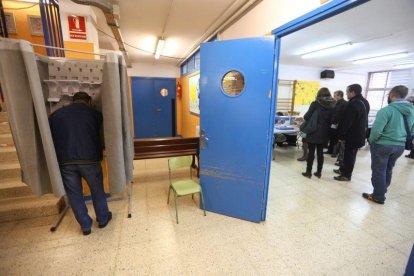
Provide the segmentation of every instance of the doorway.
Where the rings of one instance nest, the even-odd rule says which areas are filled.
[[[176,78],[161,78],[139,77],[131,77],[131,85],[133,106],[134,122],[134,130],[135,128],[134,138],[147,138],[168,137],[172,137],[176,136]]]

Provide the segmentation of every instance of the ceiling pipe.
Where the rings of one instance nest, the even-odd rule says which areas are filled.
[[[117,18],[117,15],[114,14],[114,7],[109,1],[105,0],[72,0],[74,3],[82,5],[87,5],[99,8],[104,13],[107,23],[111,30],[118,45],[119,49],[122,53],[126,62],[129,67],[131,66],[128,57],[128,52],[126,51],[124,42],[121,34],[120,29]]]
[[[193,45],[189,51],[184,55],[185,57],[177,64],[180,66],[200,48],[200,43],[206,42],[219,33],[224,31],[227,29],[242,17],[246,14],[263,0],[246,0],[242,6],[224,19],[225,20],[219,20],[225,15],[226,11],[230,9],[237,1],[236,0],[205,32],[203,34]],[[218,27],[215,25],[220,24]],[[219,22],[216,24],[214,23]],[[213,31],[210,30],[213,29]]]

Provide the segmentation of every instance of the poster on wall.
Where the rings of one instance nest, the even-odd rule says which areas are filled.
[[[86,26],[85,17],[83,16],[77,16],[71,15],[73,16],[68,16],[68,21],[70,38],[73,39],[85,40],[87,39],[86,32]]]
[[[199,115],[200,114],[199,105],[199,84],[200,74],[197,74],[189,78],[189,109],[191,113]]]
[[[315,100],[317,92],[319,89],[320,85],[319,81],[303,81],[297,80],[299,81],[295,81],[294,90],[294,106],[300,106],[309,105]]]

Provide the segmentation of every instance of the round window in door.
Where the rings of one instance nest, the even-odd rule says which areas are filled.
[[[160,93],[162,97],[164,97],[168,96],[168,90],[165,88],[164,88],[160,90]]]
[[[222,79],[222,89],[225,94],[231,96],[238,96],[243,90],[245,86],[245,81],[244,77],[239,71],[233,70],[225,74],[223,78]]]

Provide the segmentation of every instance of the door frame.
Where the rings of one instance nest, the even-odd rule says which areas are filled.
[[[174,97],[172,100],[173,105],[171,111],[172,109],[172,119],[171,123],[172,129],[172,137],[175,137],[177,134],[177,109],[176,94],[176,90],[175,88]],[[178,78],[166,77],[154,77],[136,76],[130,76],[131,96],[132,103],[133,103],[133,99],[132,82],[133,79],[150,80],[174,80],[176,87],[177,79]],[[135,128],[134,130],[134,138],[135,136]]]
[[[360,5],[370,1],[371,0],[333,0],[308,13],[293,20],[275,29],[271,32],[275,39],[275,52],[272,91],[273,96],[272,99],[271,110],[272,114],[275,114],[279,72],[279,66],[281,46],[281,40],[283,37],[305,28],[341,13],[349,10]],[[272,155],[272,148],[269,144],[268,149],[268,159],[270,162],[267,162],[266,175],[266,180],[269,184],[270,176],[270,168]],[[266,184],[263,198],[265,206],[262,214],[262,220],[266,220],[267,206],[267,202],[269,185]],[[269,122],[269,129],[273,130],[274,124],[274,119]]]

